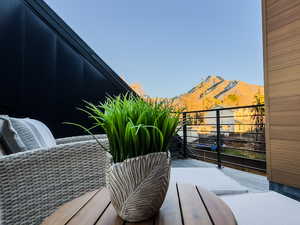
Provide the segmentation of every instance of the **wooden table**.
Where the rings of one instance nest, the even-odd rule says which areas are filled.
[[[118,217],[111,203],[108,190],[105,188],[88,193],[76,199],[65,204],[61,207],[53,214],[44,221],[42,225],[125,225],[206,225],[237,225],[236,221],[229,207],[219,198],[214,194],[198,186],[184,184],[172,184],[169,188],[165,201],[160,211],[153,219],[137,223],[133,223],[125,222]]]

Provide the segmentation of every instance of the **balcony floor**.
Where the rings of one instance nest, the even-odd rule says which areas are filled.
[[[220,170],[224,173],[224,174],[230,177],[242,185],[248,188],[250,193],[251,192],[265,192],[269,191],[269,183],[266,177],[264,176],[259,175],[234,169],[227,167],[225,167]],[[172,167],[195,167],[212,168],[216,168],[216,165],[211,163],[205,162],[199,160],[191,159],[180,159],[176,160],[172,160]]]

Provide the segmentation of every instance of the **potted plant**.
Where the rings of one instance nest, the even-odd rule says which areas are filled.
[[[174,112],[172,105],[166,102],[150,101],[131,95],[127,95],[114,98],[110,97],[105,103],[98,105],[87,103],[86,109],[80,109],[88,114],[95,124],[92,128],[101,127],[105,130],[109,143],[109,149],[106,150],[112,155],[113,162],[107,174],[107,185],[111,195],[111,201],[119,216],[126,221],[132,222],[136,222],[148,219],[158,212],[164,200],[169,185],[170,167],[170,155],[168,151],[168,145],[170,140],[176,132],[179,121],[179,114]],[[91,129],[84,128],[87,132],[91,133]]]

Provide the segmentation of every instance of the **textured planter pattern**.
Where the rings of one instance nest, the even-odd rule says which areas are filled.
[[[138,222],[152,217],[158,212],[163,202],[169,185],[170,169],[170,157],[168,153],[161,152],[157,153],[154,153],[126,160],[123,162],[112,165],[108,173],[108,186],[111,196],[111,201],[118,214],[123,220],[131,222]]]

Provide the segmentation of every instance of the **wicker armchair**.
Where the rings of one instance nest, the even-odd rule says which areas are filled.
[[[58,144],[55,148],[39,149],[0,157],[0,177],[1,225],[33,225],[42,223],[43,219],[53,213],[57,207],[87,192],[98,188],[105,185],[105,172],[111,161],[109,154],[102,149],[92,137],[88,136],[57,139]],[[98,136],[103,144],[108,145],[108,140],[103,136]]]

